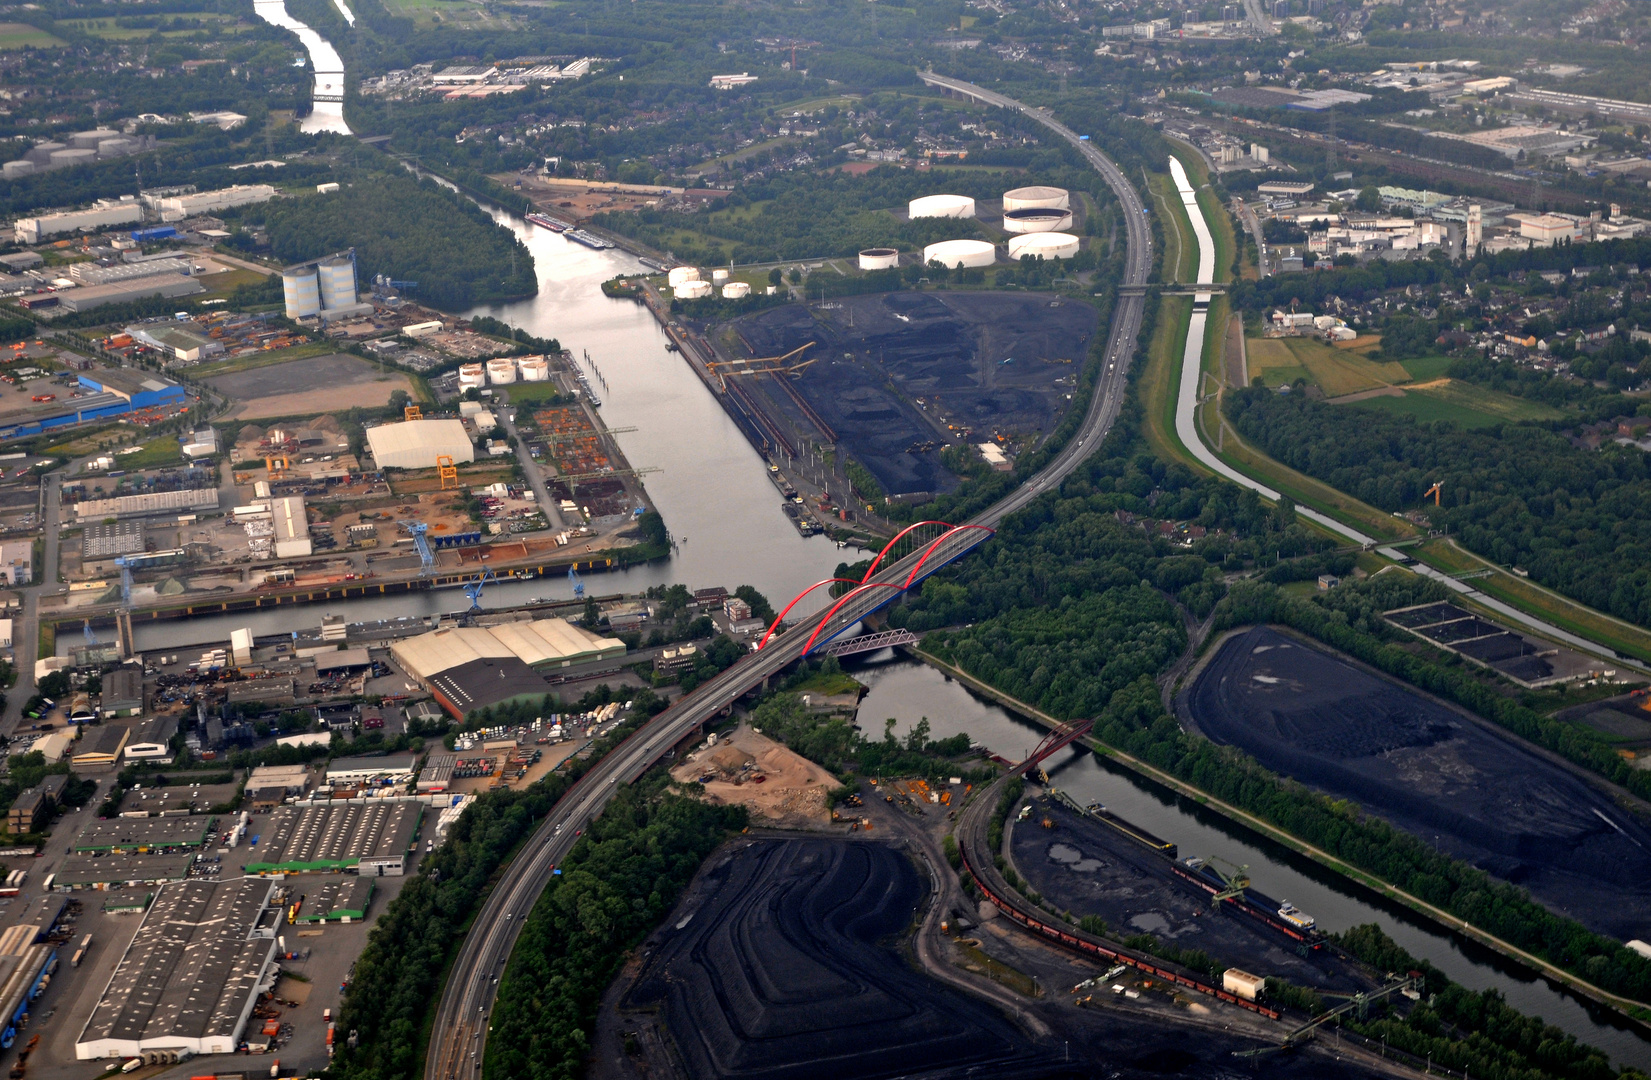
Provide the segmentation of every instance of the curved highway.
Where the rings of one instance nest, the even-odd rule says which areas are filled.
[[[824,613],[816,614],[676,702],[603,758],[563,797],[504,871],[464,940],[441,999],[426,1060],[426,1080],[475,1080],[484,1057],[487,1023],[501,975],[524,918],[576,840],[578,832],[597,815],[620,783],[631,783],[678,742],[733,705],[740,696],[798,659],[816,626],[821,643],[839,635],[901,594],[896,587],[874,589],[851,597],[823,627]],[[1119,413],[1144,309],[1144,287],[1152,265],[1151,239],[1141,198],[1113,161],[1045,112],[964,82],[922,73],[924,82],[991,105],[1022,111],[1071,143],[1100,172],[1124,208],[1127,227],[1126,268],[1112,322],[1105,359],[1081,428],[1043,470],[968,524],[991,526],[1065,480],[1098,446]],[[968,552],[988,534],[976,529],[947,535],[917,571],[918,580]],[[919,567],[916,553],[884,569],[872,580],[897,587]]]

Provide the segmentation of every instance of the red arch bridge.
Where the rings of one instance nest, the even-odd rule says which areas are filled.
[[[916,639],[909,633],[899,640],[889,634],[875,635],[879,640],[874,644],[868,639],[864,649],[855,647],[860,637],[833,644],[831,639],[845,631],[846,627],[822,639],[821,632],[841,608],[851,600],[877,591],[886,593],[886,598],[869,611],[868,615],[896,599],[935,572],[972,549],[996,531],[986,526],[969,524],[957,525],[931,520],[910,525],[895,535],[877,554],[861,579],[830,578],[817,582],[801,592],[778,614],[759,644],[759,651],[777,634],[786,616],[798,603],[818,589],[839,584],[851,586],[840,594],[824,619],[817,623],[801,654],[802,658],[822,648],[834,655],[846,655]],[[917,555],[917,560],[903,579],[878,582],[871,580],[885,562],[893,563],[910,555]],[[946,545],[948,540],[967,536],[972,533],[978,538],[958,545]],[[944,556],[935,555],[943,546],[948,550]]]

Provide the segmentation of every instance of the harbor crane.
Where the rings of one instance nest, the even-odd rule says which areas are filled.
[[[463,591],[470,601],[470,607],[466,613],[467,617],[476,615],[482,611],[481,602],[484,587],[489,584],[496,584],[498,580],[491,567],[486,567],[473,580],[466,582],[463,586]]]
[[[1242,899],[1251,882],[1247,865],[1237,865],[1215,856],[1205,858],[1206,865],[1221,879],[1225,887],[1212,895],[1212,905],[1218,912],[1222,901],[1229,899]]]
[[[815,362],[817,357],[804,360],[796,359],[817,343],[811,341],[780,356],[762,358],[708,361],[706,365],[708,371],[718,376],[726,389],[726,376],[773,374],[789,376],[796,376],[805,368]]]
[[[421,562],[420,576],[427,576],[434,570],[435,558],[428,541],[427,534],[429,526],[421,521],[401,522],[401,527],[407,531],[412,538]]]
[[[1424,494],[1422,498],[1424,502],[1429,495],[1434,498],[1436,507],[1440,506],[1440,501],[1442,490],[1442,481],[1436,481]]]
[[[583,581],[577,573],[574,567],[570,565],[568,572],[568,579],[575,597],[583,597],[585,588]]]
[[[115,566],[119,569],[121,576],[121,585],[122,605],[129,608],[131,604],[131,597],[133,586],[133,580],[130,560],[125,556],[119,556],[114,560]]]

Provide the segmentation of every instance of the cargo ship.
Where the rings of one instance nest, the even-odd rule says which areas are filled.
[[[1252,889],[1245,888],[1242,894],[1227,898],[1223,903],[1306,945],[1316,948],[1322,946],[1323,936],[1316,928],[1316,920],[1285,901],[1276,901]],[[1228,890],[1227,882],[1201,858],[1190,857],[1172,862],[1171,869],[1178,876],[1212,895]]]
[[[577,229],[572,229],[563,233],[567,238],[595,250],[605,250],[615,246],[611,243],[583,230]]]
[[[569,228],[568,224],[543,214],[534,212],[525,215],[526,220],[532,223],[559,233],[566,232]]]

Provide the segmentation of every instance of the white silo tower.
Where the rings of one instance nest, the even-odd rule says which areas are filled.
[[[315,266],[307,266],[285,271],[282,275],[286,317],[292,319],[318,315],[321,309],[321,296]]]
[[[316,268],[323,308],[330,310],[348,308],[357,304],[356,270],[354,261],[347,257],[334,257],[320,262]]]

